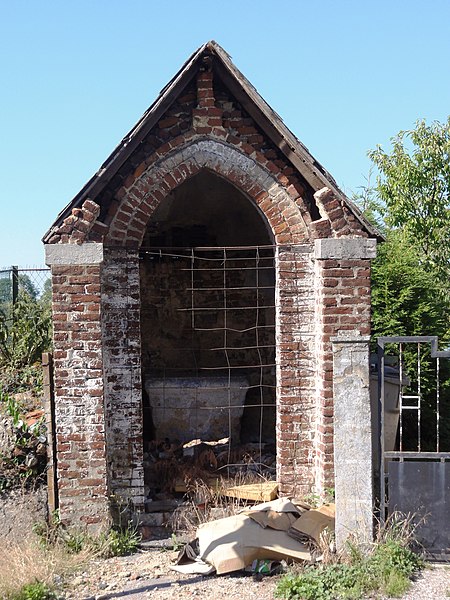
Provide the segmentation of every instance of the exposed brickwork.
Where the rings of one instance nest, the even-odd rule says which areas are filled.
[[[151,162],[146,171],[126,189],[123,189],[123,200],[111,222],[106,242],[116,245],[140,246],[149,219],[160,203],[175,187],[205,168],[210,170],[225,178],[249,196],[266,216],[269,221],[277,243],[300,243],[309,239],[307,227],[297,206],[290,193],[269,173],[253,159],[223,141],[209,138],[194,139],[186,146],[176,147],[170,152]]]
[[[318,191],[314,195],[321,215],[323,220],[328,223],[331,235],[323,235],[329,231],[322,230],[316,237],[343,237],[352,235],[356,235],[360,237],[366,237],[367,233],[361,230],[361,225],[349,211],[342,201],[337,199],[333,192],[329,189],[325,187]]]
[[[93,228],[100,211],[100,206],[91,200],[86,199],[81,208],[73,208],[71,215],[64,219],[63,224],[54,231],[49,243],[74,243],[81,244],[87,239],[87,235]],[[97,242],[97,239],[92,240]]]
[[[102,275],[102,316],[106,433],[108,452],[108,471],[111,483],[111,493],[132,501],[137,509],[143,505],[143,487],[142,398],[141,375],[140,314],[140,290],[138,256],[124,249],[108,249],[105,253]]]
[[[56,401],[56,430],[60,508],[62,521],[72,524],[100,525],[107,514],[107,477],[105,465],[105,419],[103,405],[103,380],[101,331],[100,266],[71,265],[71,266],[52,266],[54,347],[54,378]]]
[[[319,492],[323,492],[326,487],[333,487],[334,472],[333,443],[333,364],[332,349],[330,340],[338,331],[349,330],[365,335],[370,334],[370,260],[332,260],[317,260],[315,266],[316,314],[316,389],[317,393],[316,420],[316,487]]]
[[[104,242],[103,266],[81,266],[53,267],[55,342],[55,386],[57,390],[57,429],[61,508],[63,518],[88,522],[100,521],[106,513],[107,494],[114,493],[131,500],[138,509],[143,505],[140,289],[138,253],[154,212],[173,190],[205,169],[229,181],[251,201],[267,224],[276,248],[277,430],[277,474],[282,494],[300,494],[333,486],[333,406],[331,337],[343,329],[368,333],[370,318],[370,260],[313,259],[314,239],[367,237],[367,233],[349,208],[326,187],[315,191],[230,92],[206,61],[177,97],[94,199],[85,201],[54,230],[48,242],[55,244]]]
[[[277,476],[282,494],[307,494],[314,482],[314,412],[315,397],[314,384],[314,269],[310,246],[293,248],[279,248],[276,267],[278,272],[277,301],[277,389],[278,393],[277,408]]]
[[[303,221],[308,225],[314,219],[318,218],[318,210],[310,186],[292,167],[276,146],[261,132],[255,122],[225,88],[212,72],[199,72],[196,82],[189,85],[183,93],[154,127],[130,158],[113,178],[108,186],[96,200],[101,206],[101,212],[95,224],[85,218],[79,223],[80,217],[78,213],[81,209],[74,209],[78,214],[67,217],[60,231],[56,231],[51,240],[52,243],[81,242],[87,239],[100,242],[107,231],[106,225],[115,217],[118,207],[132,185],[136,183],[146,169],[163,157],[171,150],[192,144],[194,140],[207,136],[224,142],[249,157],[282,185],[300,212]],[[169,187],[162,190],[164,196],[172,189],[170,180],[165,182]],[[87,238],[85,221],[91,222]]]

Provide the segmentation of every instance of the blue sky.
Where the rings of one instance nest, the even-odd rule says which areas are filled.
[[[60,211],[82,187],[193,51],[207,40],[214,39],[232,56],[234,62],[310,151],[330,171],[347,195],[364,183],[370,164],[365,152],[379,144],[387,149],[390,138],[402,129],[411,129],[418,118],[444,121],[450,112],[450,0],[325,0],[314,2],[287,0],[160,1],[146,0],[0,0],[0,266],[43,264],[42,236]]]

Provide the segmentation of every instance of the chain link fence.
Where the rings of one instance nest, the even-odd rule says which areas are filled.
[[[51,324],[51,286],[50,269],[43,267],[23,268],[15,266],[0,269],[0,390],[6,393],[29,392],[33,395],[40,395],[42,388],[42,369],[40,365],[42,353],[51,350],[52,329]]]
[[[17,266],[11,266],[0,269],[0,309],[6,314],[11,313],[12,308],[16,303],[22,291],[26,293],[33,299],[38,300],[43,299],[46,295],[50,296],[51,288],[50,269],[47,267],[22,268]]]

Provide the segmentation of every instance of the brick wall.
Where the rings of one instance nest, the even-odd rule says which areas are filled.
[[[314,386],[314,277],[312,247],[308,245],[288,248],[279,247],[277,266],[277,374],[277,479],[280,483],[280,489],[282,494],[307,494],[314,484],[314,418],[315,393]]]
[[[57,468],[61,517],[63,521],[74,524],[101,524],[107,513],[107,477],[105,465],[105,417],[103,407],[103,380],[101,327],[100,266],[80,265],[59,266],[53,265],[52,270],[53,296],[54,366],[56,438],[58,459]]]
[[[105,250],[102,274],[102,326],[106,438],[108,450],[107,461],[111,494],[120,496],[122,502],[131,501],[137,509],[142,507],[144,499],[142,429],[143,431],[142,408],[141,360],[140,323],[140,289],[138,256],[136,252],[121,248]]]
[[[346,259],[317,259],[315,266],[316,316],[316,389],[317,393],[316,406],[316,470],[315,483],[317,491],[321,493],[328,487],[334,487],[333,408],[333,361],[331,339],[339,331],[347,330],[366,335],[370,335],[370,260]]]
[[[100,242],[104,248],[103,265],[53,266],[56,376],[60,496],[64,514],[77,514],[88,520],[96,502],[101,507],[96,514],[103,514],[106,494],[112,492],[130,498],[138,508],[143,501],[140,310],[140,287],[137,254],[155,210],[176,187],[205,169],[230,182],[252,202],[266,222],[277,250],[276,264],[277,332],[277,410],[278,476],[283,494],[306,493],[314,487],[320,492],[333,484],[333,407],[331,337],[344,328],[368,334],[370,315],[369,258],[314,256],[315,240],[326,238],[333,240],[367,239],[367,233],[347,206],[327,188],[315,191],[211,71],[200,71],[155,125],[94,200],[88,199],[55,229],[50,244],[81,244],[84,248]]]

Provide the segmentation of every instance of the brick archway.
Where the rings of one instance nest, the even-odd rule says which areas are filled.
[[[313,482],[313,441],[310,434],[314,427],[314,417],[310,410],[312,382],[314,375],[313,355],[310,350],[314,334],[314,319],[303,319],[314,312],[313,297],[304,291],[313,288],[314,271],[309,230],[302,215],[303,201],[296,190],[289,191],[266,169],[255,160],[226,143],[205,137],[178,147],[147,166],[142,165],[136,169],[134,180],[120,191],[121,200],[111,220],[104,240],[105,256],[102,281],[117,280],[115,273],[120,269],[122,283],[114,291],[114,297],[128,297],[125,319],[122,302],[116,305],[113,295],[105,294],[103,309],[108,319],[104,358],[109,365],[111,352],[116,353],[119,339],[126,339],[128,354],[133,347],[133,363],[127,376],[133,383],[131,390],[124,381],[119,386],[116,373],[111,381],[106,380],[105,395],[110,422],[120,421],[122,430],[126,419],[127,436],[134,444],[133,456],[136,463],[140,462],[139,456],[142,439],[141,391],[140,330],[139,311],[140,293],[138,256],[148,223],[155,211],[168,195],[185,181],[206,169],[231,183],[251,201],[269,228],[276,251],[275,258],[276,384],[277,479],[283,493],[308,490]],[[134,502],[138,504],[143,490],[137,482],[143,483],[142,471],[138,466],[130,477],[114,478],[114,487],[119,495],[134,496]],[[115,463],[113,469],[127,470],[127,456],[121,457],[120,440],[110,433],[110,457]],[[125,416],[121,401],[126,389],[130,396],[130,404],[135,408]]]
[[[153,213],[168,194],[186,180],[205,168],[229,181],[251,200],[268,223],[274,240],[276,244],[303,243],[309,240],[308,229],[299,206],[304,203],[295,191],[295,200],[273,175],[265,169],[255,160],[226,143],[212,139],[198,139],[183,146],[177,147],[162,158],[154,161],[145,170],[145,163],[136,169],[134,181],[120,192],[122,198],[119,206],[109,225],[109,230],[104,241],[106,245],[137,247],[141,245],[147,224]]]

